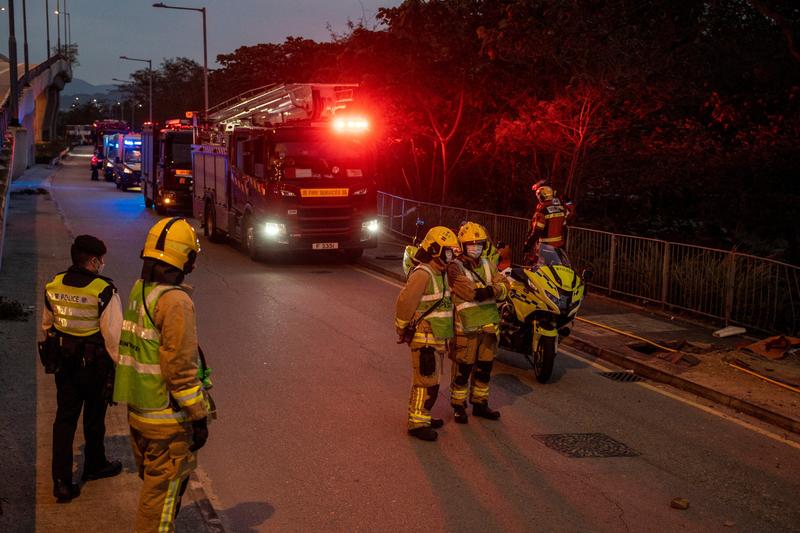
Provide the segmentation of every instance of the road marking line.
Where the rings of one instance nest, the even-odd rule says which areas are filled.
[[[800,449],[800,443],[788,439],[783,436],[761,428],[743,420],[733,417],[727,414],[654,386],[648,383],[642,382],[637,382],[634,384],[681,402],[718,417],[734,423],[754,432],[767,437],[778,442],[785,444],[796,449]],[[587,359],[571,351],[559,346],[559,352],[605,372],[611,371],[611,369],[595,362]]]
[[[796,449],[800,449],[800,443],[788,439],[780,435],[761,428],[743,420],[731,416],[727,414],[680,396],[671,392],[659,388],[644,382],[636,382],[635,384],[662,395],[696,408],[700,410],[736,424],[744,428],[776,441],[787,445]],[[559,345],[559,352],[582,362],[596,369],[606,372],[612,371],[610,368],[585,358]],[[383,282],[396,287],[402,288],[404,285],[389,278],[361,267],[353,266],[354,269]]]
[[[377,274],[372,271],[365,268],[356,266],[352,266],[353,269],[358,271],[369,276],[399,288],[403,288],[404,285],[381,274]]]

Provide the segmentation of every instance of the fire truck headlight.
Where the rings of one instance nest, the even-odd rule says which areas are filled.
[[[286,233],[286,229],[284,224],[280,224],[272,222],[267,222],[264,227],[265,234],[269,237],[277,237]]]
[[[106,167],[109,168],[113,168],[113,163],[109,162],[106,162]]]
[[[362,224],[362,229],[363,229],[371,233],[377,233],[380,228],[380,223],[376,218],[371,220],[365,221]]]
[[[133,172],[130,168],[126,167],[123,170],[124,173],[127,174],[132,174]]]
[[[297,195],[292,191],[283,189],[283,190],[280,191],[282,196],[285,197],[293,197]]]
[[[368,191],[368,189],[367,188],[363,188],[352,192],[353,196],[359,196],[366,195]]]

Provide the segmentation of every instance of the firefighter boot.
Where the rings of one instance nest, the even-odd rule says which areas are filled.
[[[491,420],[498,420],[501,416],[499,411],[489,408],[488,404],[473,404],[472,414],[475,416]]]
[[[79,496],[80,494],[80,486],[69,481],[55,480],[53,494],[58,503],[66,503]]]
[[[433,429],[429,426],[421,426],[423,427],[418,427],[408,430],[408,434],[421,440],[426,441],[436,441],[438,437],[438,434],[435,429]]]
[[[434,429],[438,429],[442,427],[444,422],[442,419],[436,418],[431,418],[431,425],[430,427]]]
[[[463,405],[454,406],[454,416],[455,422],[460,424],[464,424],[468,423],[468,415],[466,409]]]

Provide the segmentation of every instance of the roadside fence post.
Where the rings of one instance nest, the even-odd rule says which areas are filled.
[[[405,206],[405,198],[403,198],[401,202],[401,227],[400,231],[402,235],[405,235],[404,227],[405,225],[405,215],[406,211]]]
[[[731,252],[728,258],[729,264],[728,263],[727,276],[725,290],[725,307],[724,316],[726,327],[730,322],[733,309],[735,278],[735,258],[736,254],[735,252]]]
[[[665,241],[663,249],[662,272],[661,300],[662,308],[667,305],[669,288],[670,268],[670,243]]]
[[[609,262],[609,271],[608,290],[610,294],[613,290],[615,273],[616,251],[616,234],[612,234],[611,237],[610,251]]]

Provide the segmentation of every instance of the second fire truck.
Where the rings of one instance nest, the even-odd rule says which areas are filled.
[[[208,127],[198,130],[193,153],[193,171],[194,181],[193,214],[202,221],[205,235],[215,242],[227,237],[240,243],[254,260],[277,252],[307,250],[338,250],[351,260],[360,257],[364,249],[377,246],[378,229],[373,152],[367,121],[347,108],[354,102],[355,85],[331,84],[290,84],[270,86],[246,93],[210,110]]]
[[[142,190],[146,208],[154,208],[160,214],[171,212],[190,212],[192,205],[192,185],[191,152],[193,135],[190,121],[186,119],[167,120],[163,127],[153,124],[146,124],[142,132]]]

